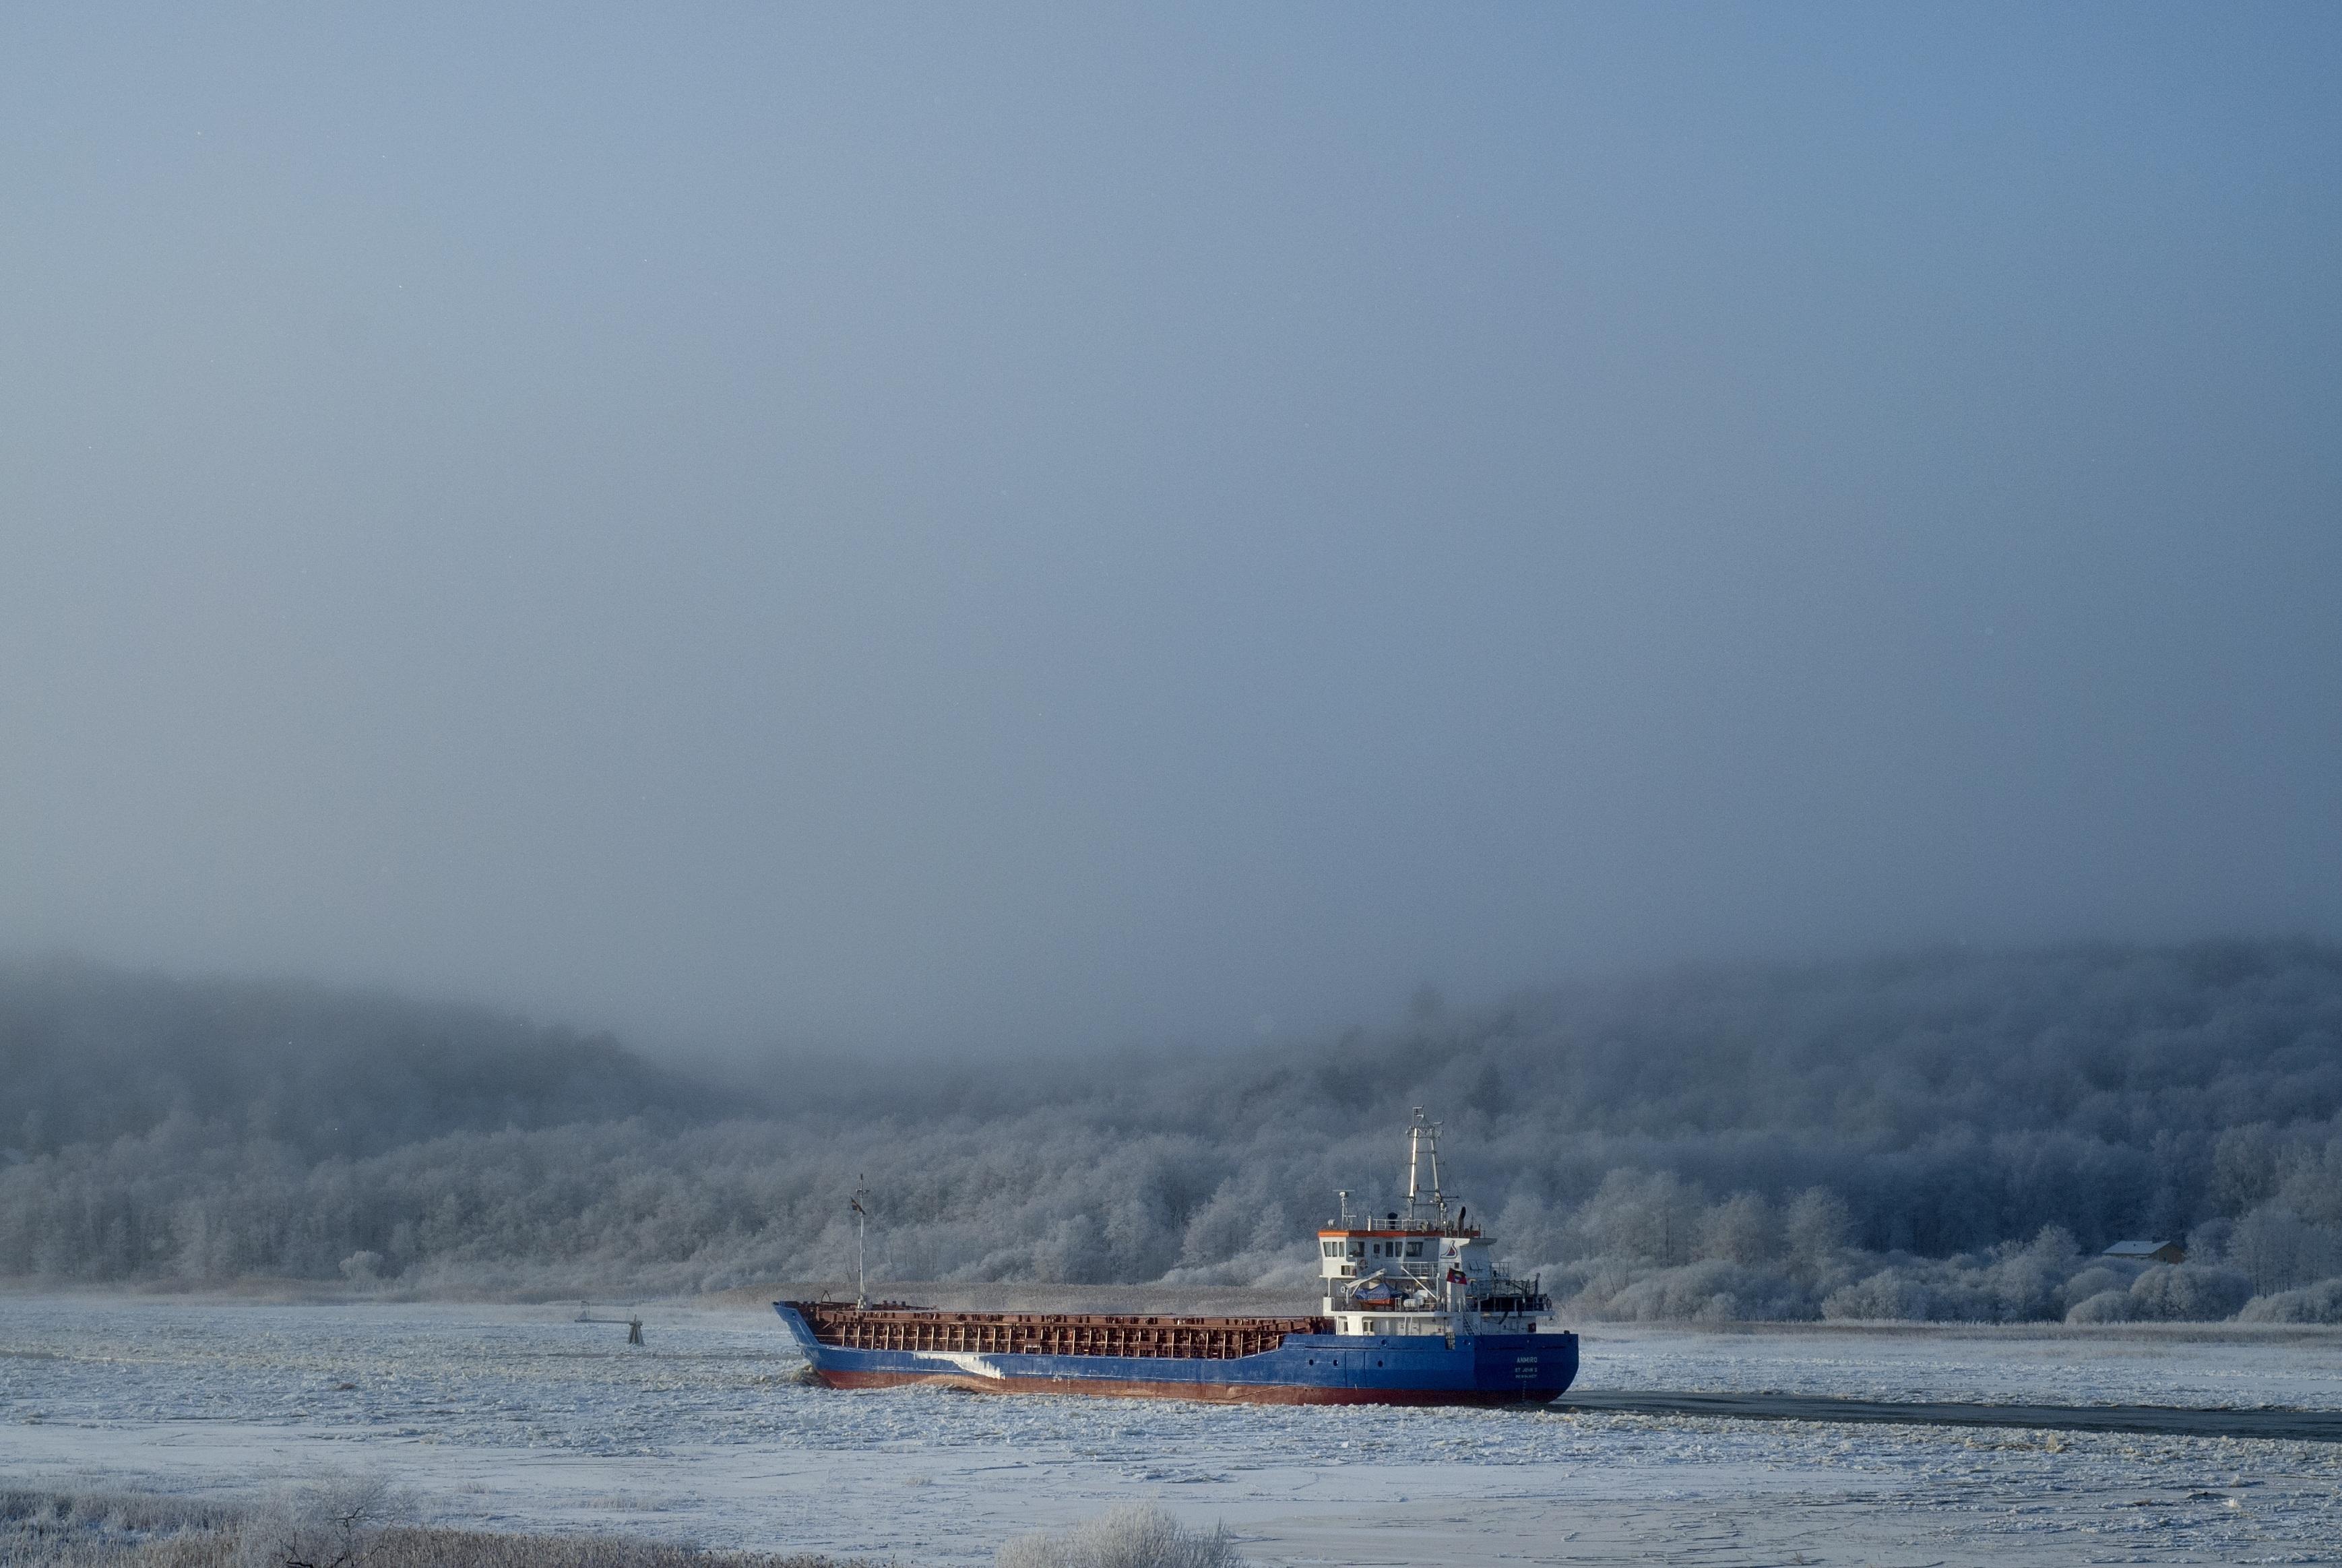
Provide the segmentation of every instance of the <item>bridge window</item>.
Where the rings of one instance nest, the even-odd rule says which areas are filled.
[[[1330,1258],[1342,1256],[1343,1245],[1340,1241],[1326,1241],[1322,1243],[1321,1250],[1324,1256]]]
[[[1423,1243],[1418,1241],[1406,1242],[1406,1254],[1408,1258],[1419,1258],[1423,1256]]]

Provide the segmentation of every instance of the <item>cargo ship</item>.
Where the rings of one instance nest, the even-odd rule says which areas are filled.
[[[820,1382],[839,1389],[941,1384],[976,1392],[1069,1393],[1264,1403],[1497,1404],[1548,1402],[1567,1389],[1577,1372],[1578,1337],[1542,1324],[1552,1305],[1536,1280],[1512,1279],[1496,1269],[1490,1240],[1468,1222],[1468,1206],[1451,1204],[1438,1180],[1437,1128],[1417,1110],[1409,1130],[1405,1209],[1358,1215],[1342,1192],[1336,1219],[1317,1232],[1322,1311],[1314,1316],[1207,1317],[962,1312],[867,1301],[858,1285],[855,1302],[778,1302],[773,1304]]]

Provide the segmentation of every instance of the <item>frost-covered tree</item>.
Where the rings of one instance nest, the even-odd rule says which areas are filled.
[[[1306,1282],[1313,1231],[1344,1187],[1370,1213],[1396,1203],[1399,1130],[1418,1103],[1448,1120],[1446,1178],[1519,1266],[1542,1267],[1575,1311],[1905,1312],[2000,1319],[2064,1315],[2109,1292],[2134,1312],[2133,1272],[2102,1277],[2095,1253],[2125,1235],[2187,1235],[2198,1267],[2233,1267],[2265,1298],[2342,1273],[2342,948],[2280,942],[1918,955],[1842,964],[1681,971],[1573,985],[1476,1010],[1447,1001],[1338,1040],[1179,1054],[957,1064],[776,1060],[750,1087],[706,1085],[641,1061],[610,1040],[467,1010],[302,987],[129,976],[87,965],[0,964],[0,1277],[89,1281],[291,1275],[404,1290],[457,1282],[694,1290],[783,1278],[841,1279],[852,1253],[845,1199],[861,1172],[874,1192],[873,1267],[899,1278]]]

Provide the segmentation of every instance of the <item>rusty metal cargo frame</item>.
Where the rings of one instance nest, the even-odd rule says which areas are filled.
[[[847,1349],[962,1353],[1233,1360],[1276,1350],[1289,1334],[1332,1334],[1335,1325],[1329,1317],[1196,1317],[959,1312],[800,1302],[786,1303],[801,1315],[820,1343]]]

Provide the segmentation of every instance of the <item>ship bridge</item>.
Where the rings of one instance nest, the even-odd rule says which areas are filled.
[[[1536,1319],[1551,1308],[1537,1282],[1509,1279],[1496,1267],[1492,1244],[1468,1221],[1468,1207],[1458,1204],[1452,1214],[1438,1174],[1437,1127],[1416,1107],[1410,1130],[1405,1208],[1376,1215],[1353,1213],[1347,1191],[1341,1194],[1338,1218],[1318,1232],[1325,1312],[1344,1334],[1441,1334],[1536,1332]]]

